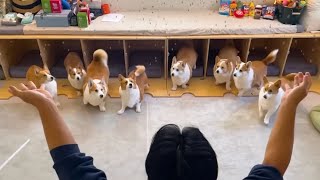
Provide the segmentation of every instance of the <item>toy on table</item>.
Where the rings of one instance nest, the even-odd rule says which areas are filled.
[[[19,22],[18,23],[17,13],[15,13],[11,12],[11,13],[6,14],[2,20],[1,19],[1,23],[2,25],[11,26],[16,26]]]
[[[24,25],[32,23],[34,16],[31,12],[27,12],[23,15],[24,14],[18,14],[17,16],[22,19],[21,22],[22,25]]]
[[[249,7],[249,16],[254,17],[255,13],[255,4],[252,2],[250,2]]]
[[[86,12],[78,12],[77,17],[78,26],[81,28],[85,28],[88,27],[89,23],[88,22],[88,16]]]
[[[229,15],[230,11],[230,6],[231,0],[220,0],[219,14],[224,15]]]
[[[243,6],[243,3],[239,0],[237,2],[237,9],[238,9],[242,10]]]
[[[62,4],[61,0],[50,0],[51,12],[54,13],[61,13],[62,11]]]
[[[264,15],[263,16],[264,19],[268,19],[273,20],[275,19],[275,13],[276,9],[275,6],[268,6],[266,9],[266,11]]]
[[[268,5],[267,7],[267,5],[263,5],[262,8],[262,14],[261,12],[262,18],[266,13]]]
[[[110,8],[109,4],[104,4],[101,6],[102,8],[101,7],[103,14],[109,14],[110,12]]]
[[[290,2],[289,0],[287,7],[290,8],[295,8],[297,5],[296,0],[291,0]]]
[[[262,10],[262,6],[261,5],[257,5],[255,9],[255,12],[254,19],[260,19],[261,18]]]
[[[249,15],[249,5],[246,3],[244,3],[243,6],[243,12],[245,17],[248,17]]]
[[[306,6],[307,2],[303,0],[301,0],[299,3],[299,7],[302,8]]]
[[[230,14],[228,15],[233,16],[234,16],[234,14],[237,9],[237,3],[235,1],[232,1],[231,5],[230,3]]]
[[[236,12],[234,14],[235,17],[239,18],[243,18],[244,16],[244,12],[241,10],[240,9],[236,10]]]
[[[282,2],[283,6],[287,6],[289,1],[290,0],[283,0]]]

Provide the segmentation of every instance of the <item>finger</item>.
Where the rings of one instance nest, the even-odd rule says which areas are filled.
[[[23,90],[28,90],[28,89],[25,84],[21,83],[19,84],[20,90],[25,91]]]
[[[35,84],[31,81],[30,80],[27,84],[27,87],[31,90],[36,89],[37,88]]]
[[[290,90],[288,89],[292,89],[291,88],[289,84],[285,84],[285,91]]]
[[[45,84],[41,84],[40,88],[41,90],[45,90]]]
[[[300,86],[299,85],[299,75],[296,75],[294,78],[294,87]]]
[[[22,91],[17,88],[14,86],[10,86],[8,90],[12,95],[20,97],[20,96],[22,92]]]
[[[302,84],[308,91],[311,87],[312,83],[312,79],[310,73],[305,73],[307,74],[303,77],[303,82]]]
[[[304,74],[301,72],[298,73],[299,80],[299,84],[303,82],[303,80]]]

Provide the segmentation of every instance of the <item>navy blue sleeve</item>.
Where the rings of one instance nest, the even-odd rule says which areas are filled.
[[[65,145],[58,147],[55,148],[50,151],[50,153],[54,162],[54,164],[53,168],[55,169],[58,176],[60,180],[107,180],[106,176],[104,172],[96,168],[93,164],[93,158],[89,156],[85,156],[85,154],[80,152],[79,148],[77,144],[72,144],[68,145]]]
[[[253,167],[248,176],[249,177],[244,178],[244,180],[283,180],[283,178],[279,171],[275,168],[271,166],[261,165],[257,165]]]

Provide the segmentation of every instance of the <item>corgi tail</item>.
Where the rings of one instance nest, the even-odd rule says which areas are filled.
[[[103,62],[106,58],[107,60],[108,56],[106,52],[106,51],[103,50],[103,49],[99,49],[95,51],[93,55],[93,60],[99,62]]]
[[[294,81],[294,79],[297,74],[298,73],[291,73],[283,77],[287,80],[290,81]]]
[[[277,50],[274,50],[271,52],[269,54],[262,62],[266,65],[268,65],[272,63],[276,60],[277,55],[279,51],[279,49],[275,49]]]
[[[135,72],[135,76],[137,76],[137,77],[144,73],[145,71],[145,66],[141,65],[137,65],[136,68]]]

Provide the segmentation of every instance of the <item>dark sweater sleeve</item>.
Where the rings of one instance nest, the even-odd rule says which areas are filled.
[[[244,178],[244,180],[283,180],[283,178],[279,171],[274,167],[270,166],[262,165],[257,165],[253,167],[248,176],[249,177]]]
[[[93,164],[93,158],[89,156],[87,156],[83,153],[81,153],[77,144],[68,144],[70,145],[65,145],[57,147],[51,150],[50,153],[54,162],[54,164],[53,168],[55,169],[58,176],[60,180],[107,180],[106,176],[104,172],[96,168]]]

